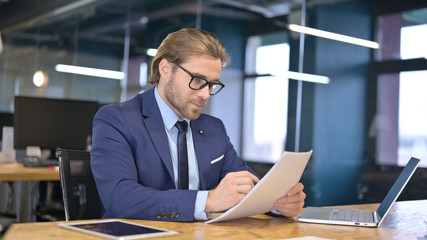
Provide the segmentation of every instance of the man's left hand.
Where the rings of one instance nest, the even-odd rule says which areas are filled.
[[[303,191],[304,187],[302,183],[298,183],[287,192],[286,196],[280,198],[275,202],[274,207],[277,211],[278,211],[284,216],[289,217],[293,217],[298,215],[302,213],[303,211],[304,201],[306,197],[306,195]]]

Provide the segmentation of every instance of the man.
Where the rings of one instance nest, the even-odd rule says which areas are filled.
[[[226,133],[223,123],[218,119],[202,113],[210,96],[219,92],[225,85],[219,81],[221,68],[228,63],[229,58],[221,41],[211,33],[195,29],[182,29],[167,36],[160,46],[152,62],[150,81],[155,87],[119,105],[111,105],[101,108],[94,118],[93,129],[93,146],[91,152],[92,169],[103,206],[103,218],[127,218],[172,221],[184,221],[207,220],[210,212],[225,211],[241,201],[259,179],[237,154]],[[274,204],[275,209],[285,216],[295,216],[301,213],[305,197],[303,186],[300,182]],[[186,148],[178,146],[185,135],[184,144]],[[179,130],[181,124],[187,126]],[[188,165],[181,168],[181,163]]]

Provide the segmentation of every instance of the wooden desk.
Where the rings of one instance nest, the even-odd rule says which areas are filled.
[[[58,168],[52,167],[25,167],[19,163],[13,164],[0,164],[0,181],[59,181],[60,179],[59,172]]]
[[[41,195],[39,189],[39,181],[60,181],[60,176],[58,167],[26,167],[19,163],[14,163],[12,164],[0,164],[0,181],[7,182],[9,183],[9,190],[7,202],[7,213],[12,213],[16,214],[17,222],[33,222],[37,220],[34,214],[34,207],[40,200]],[[16,202],[20,207],[16,209],[16,213],[12,208],[12,202]]]
[[[178,235],[167,237],[167,239],[252,239],[260,238],[273,239],[281,239],[308,236],[313,236],[332,239],[414,239],[418,236],[423,236],[426,232],[426,226],[424,222],[427,218],[427,200],[412,201],[398,202],[394,205],[389,214],[379,228],[375,228],[329,225],[304,223],[300,223],[288,218],[272,217],[265,215],[261,215],[212,224],[206,224],[202,222],[190,223],[164,222],[137,220],[126,220],[126,221],[179,231]],[[63,239],[67,240],[88,239],[102,239],[97,237],[73,231],[60,228],[56,225],[60,222],[42,222],[38,223],[33,223],[13,224],[4,236],[3,240],[25,240],[29,239],[38,240],[44,240]],[[344,208],[354,208],[371,210],[375,210],[379,204],[361,204],[363,205],[341,206]]]

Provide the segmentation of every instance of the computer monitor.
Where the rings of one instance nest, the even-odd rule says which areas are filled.
[[[54,154],[54,150],[59,147],[62,148],[82,150],[86,149],[88,138],[92,133],[92,122],[95,114],[98,109],[98,102],[57,99],[17,96],[15,97],[14,130],[14,143],[15,149],[25,149],[29,146],[36,146],[42,149],[50,149]]]
[[[0,112],[0,141],[2,140],[3,128],[3,127],[8,126],[14,126],[14,124],[13,113],[5,112]]]

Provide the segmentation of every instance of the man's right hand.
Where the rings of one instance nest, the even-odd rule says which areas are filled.
[[[214,189],[209,191],[207,200],[205,208],[205,212],[217,212],[226,210],[232,207],[241,201],[246,195],[254,186],[255,183],[259,182],[258,177],[248,171],[242,171],[238,172],[232,172],[227,174],[221,181],[218,186]]]

